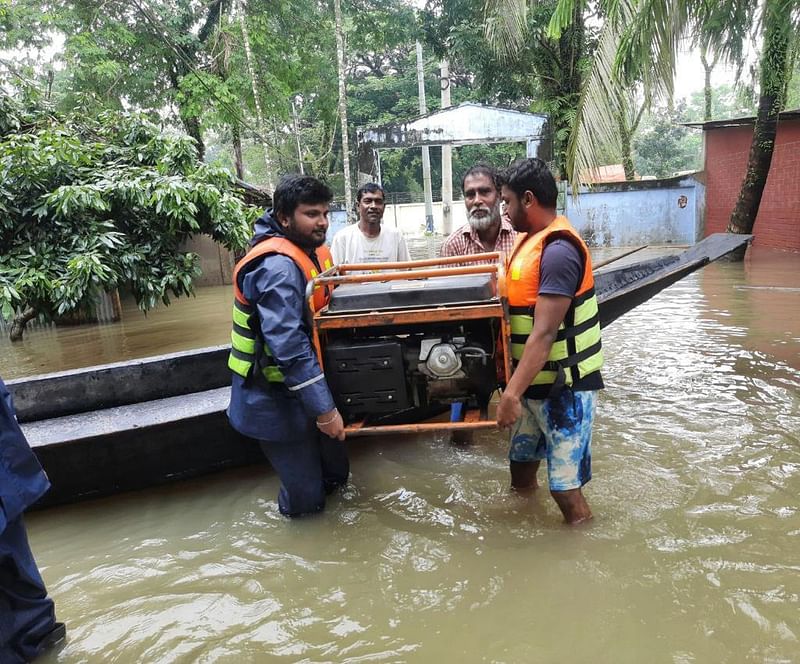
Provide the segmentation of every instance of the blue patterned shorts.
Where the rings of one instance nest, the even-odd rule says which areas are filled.
[[[555,399],[535,400],[522,398],[522,415],[512,428],[509,459],[515,462],[531,462],[547,459],[549,489],[555,491],[563,491],[580,488],[591,479],[591,432],[596,402],[597,391],[573,391],[566,388]]]

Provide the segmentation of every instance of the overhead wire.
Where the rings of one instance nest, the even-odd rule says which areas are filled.
[[[238,109],[219,97],[216,93],[196,70],[196,65],[170,37],[166,26],[155,16],[138,0],[131,0],[132,5],[136,8],[149,24],[155,29],[188,69],[189,73],[194,77],[216,102],[234,118],[238,124],[247,129],[257,138],[265,144],[271,145],[272,141],[267,139],[255,128],[246,121]]]

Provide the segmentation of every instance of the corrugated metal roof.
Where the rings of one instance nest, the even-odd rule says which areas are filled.
[[[482,144],[521,141],[540,139],[546,131],[547,116],[469,102],[439,110],[408,121],[375,127],[361,128],[357,131],[359,143],[368,143],[374,148],[404,148],[425,146]]]
[[[704,130],[733,127],[747,126],[755,123],[756,116],[747,116],[747,117],[719,120],[714,120],[703,122],[697,122],[681,123],[683,126],[701,128]],[[779,116],[779,121],[784,121],[792,119],[800,119],[800,109],[793,109],[781,112]]]

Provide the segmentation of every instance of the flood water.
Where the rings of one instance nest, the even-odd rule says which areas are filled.
[[[572,529],[564,527],[547,492],[525,497],[509,493],[505,436],[484,432],[470,446],[456,447],[437,437],[350,440],[353,480],[322,515],[292,522],[280,517],[276,505],[277,478],[265,467],[253,467],[167,487],[30,514],[27,522],[34,552],[69,633],[68,646],[44,662],[263,662],[267,661],[360,662],[793,662],[800,654],[800,255],[755,250],[744,264],[714,264],[680,282],[604,330],[606,390],[601,393],[593,445],[594,479],[584,490],[596,516],[592,524]],[[166,351],[226,341],[230,293],[217,298],[210,292],[149,316]],[[39,350],[34,333],[16,353],[39,353],[21,371],[51,369],[51,359],[108,361],[102,329],[83,343],[48,331]],[[143,329],[126,319],[124,338],[109,342],[126,358],[145,345]],[[192,315],[202,332],[190,332],[180,320]]]

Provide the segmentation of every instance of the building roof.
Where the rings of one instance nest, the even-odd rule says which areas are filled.
[[[534,140],[540,140],[546,133],[547,116],[469,102],[435,111],[408,121],[373,127],[360,128],[357,132],[359,143],[370,143],[373,148],[404,148],[425,146],[482,144]]]
[[[756,116],[747,116],[747,117],[719,120],[714,120],[703,122],[697,122],[681,123],[683,126],[701,128],[705,130],[732,127],[738,127],[752,125],[756,122]],[[800,119],[800,109],[784,110],[779,115],[779,120],[783,121],[796,119]]]
[[[580,177],[580,181],[587,184],[613,182],[622,182],[627,181],[623,164],[612,164],[610,165],[597,166],[593,168],[581,171]],[[637,174],[634,179],[639,179]]]

